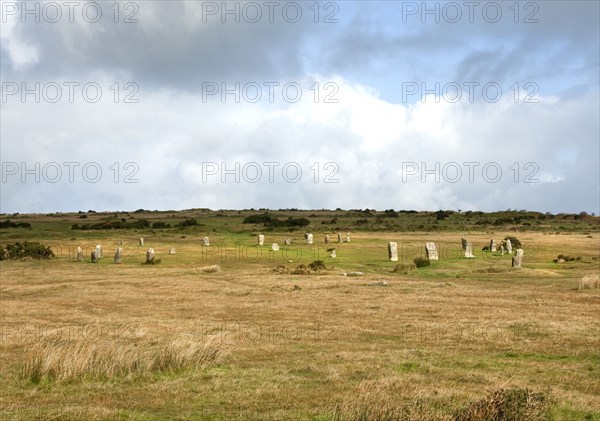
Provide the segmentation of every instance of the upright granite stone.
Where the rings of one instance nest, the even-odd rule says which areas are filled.
[[[427,258],[431,261],[438,261],[438,256],[437,249],[435,243],[431,242],[427,242],[425,245],[425,249]]]
[[[490,252],[496,252],[497,250],[497,248],[496,241],[492,239],[490,242]]]
[[[473,252],[473,248],[472,243],[471,243],[464,238],[462,238],[461,240],[463,251],[464,249],[464,257],[467,258],[474,258]]]
[[[210,246],[210,244],[209,237],[204,237],[203,240],[203,245],[206,246]]]
[[[330,237],[327,233],[324,238],[325,243],[328,244],[330,240]]]
[[[149,248],[146,253],[146,264],[153,264],[155,261],[155,253],[153,248]]]
[[[508,239],[506,241],[506,249],[508,254],[512,254],[512,246],[511,241],[512,240]]]
[[[504,244],[500,246],[501,255],[502,257],[505,253],[505,248]]]
[[[313,243],[313,235],[312,233],[308,233],[307,235],[306,233],[306,240],[308,245],[312,245]]]
[[[98,263],[99,259],[97,255],[97,251],[95,250],[91,252],[91,262],[94,263]]]
[[[144,238],[140,237],[139,240],[139,246],[143,246],[144,244]]]
[[[170,248],[168,254],[173,255],[171,254],[176,254],[176,249],[174,248]]]
[[[388,255],[389,261],[396,262],[398,261],[398,256],[397,243],[395,242],[389,242],[388,245]]]
[[[338,243],[342,243],[342,234],[340,233],[337,234],[337,239]]]
[[[277,243],[273,243],[271,246],[271,250],[274,251],[279,251],[280,249],[279,245]]]
[[[76,260],[78,261],[82,261],[84,260],[83,251],[81,247],[79,245],[77,248],[77,255]]]
[[[517,250],[516,248],[516,255],[512,257],[512,267],[521,267],[523,259],[523,255],[524,255],[523,249],[518,248]]]
[[[123,253],[123,248],[121,247],[117,247],[115,251],[114,259],[114,263],[118,264],[122,263]]]
[[[103,253],[102,246],[100,245],[96,245],[96,254],[98,259],[99,259],[103,257]]]
[[[346,242],[348,242],[349,244],[350,240],[350,234],[348,231],[346,234]]]
[[[258,244],[259,246],[263,246],[264,245],[265,237],[265,236],[261,234],[262,235],[258,235]]]

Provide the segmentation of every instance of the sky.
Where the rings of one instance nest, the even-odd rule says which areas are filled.
[[[16,2],[0,1],[0,151],[2,166],[0,213],[136,210],[287,208],[313,209],[518,210],[600,214],[600,1],[417,1],[216,1],[73,1]]]

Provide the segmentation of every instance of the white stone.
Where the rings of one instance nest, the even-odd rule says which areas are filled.
[[[279,251],[280,249],[279,245],[277,243],[273,243],[271,246],[271,250],[274,251]]]
[[[142,246],[144,245],[144,238],[141,238],[140,236],[139,241],[139,245]]]
[[[264,245],[265,237],[265,236],[261,234],[262,235],[258,235],[258,244],[259,246],[263,246]]]
[[[512,257],[512,267],[521,267],[523,260],[523,256],[524,254],[523,249],[519,249],[521,248],[517,249],[516,250],[516,255]]]
[[[153,248],[149,248],[146,253],[146,263],[154,263],[155,253]]]
[[[437,249],[435,243],[431,242],[427,242],[425,245],[426,254],[427,258],[431,261],[438,261],[438,256]]]
[[[306,240],[308,245],[312,245],[313,243],[313,235],[312,233],[308,233],[306,236]]]
[[[389,261],[396,262],[398,261],[398,256],[397,243],[395,242],[389,242],[388,245],[388,255]]]
[[[209,237],[204,237],[203,240],[203,245],[206,246],[210,246],[210,244]]]

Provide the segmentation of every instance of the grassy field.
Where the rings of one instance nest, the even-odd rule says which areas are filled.
[[[527,405],[517,419],[600,420],[600,293],[597,282],[589,288],[579,289],[583,277],[600,273],[600,218],[586,215],[547,215],[530,212],[456,213],[440,217],[434,213],[387,213],[368,211],[277,211],[269,214],[280,219],[307,218],[309,227],[293,228],[242,223],[244,218],[264,211],[223,211],[192,210],[177,212],[84,213],[39,215],[3,215],[0,219],[30,223],[32,228],[2,228],[1,245],[22,241],[36,241],[51,246],[57,257],[49,260],[16,259],[0,261],[0,356],[0,420],[54,419],[131,420],[198,419],[415,420],[486,419],[476,405]],[[397,241],[402,264],[424,255],[424,242],[433,241],[438,245],[441,260],[405,274],[392,272],[396,264],[387,260],[387,242]],[[169,222],[173,228],[153,229],[73,230],[71,225],[140,220]],[[508,235],[521,240],[525,254],[522,268],[511,268],[511,256],[481,250],[493,239],[500,243]],[[327,269],[308,274],[294,274],[295,268],[322,259]],[[460,239],[465,236],[474,244],[475,259],[463,258]],[[97,243],[103,245],[104,257],[97,264],[90,263],[90,253]],[[153,247],[160,264],[143,265],[147,248]],[[122,243],[125,257],[120,265],[113,262],[114,250]],[[350,232],[351,242],[337,244],[337,232]],[[200,224],[184,228],[173,227],[189,217]],[[85,261],[74,261],[76,247],[83,247]],[[306,246],[304,232],[313,232],[316,243]],[[580,259],[561,263],[553,262],[561,254]],[[265,246],[257,246],[256,234],[266,234]],[[331,259],[326,249],[336,247],[337,257]],[[281,251],[270,252],[270,243],[279,243]],[[202,247],[202,237],[210,236],[210,247]],[[324,244],[324,233],[331,235],[331,244]],[[363,272],[361,276],[344,276],[348,272]],[[295,243],[284,248],[287,237]]]

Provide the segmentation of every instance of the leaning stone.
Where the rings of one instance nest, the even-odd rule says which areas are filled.
[[[425,245],[426,254],[427,258],[431,261],[437,261],[438,259],[438,255],[435,243],[431,242],[427,242]]]
[[[288,240],[287,238],[284,242],[284,243],[287,247],[288,246],[292,244],[292,240],[288,238]]]
[[[330,251],[330,258],[335,258],[337,257],[336,252],[336,250],[334,249]]]
[[[261,234],[262,235],[258,235],[258,244],[259,246],[263,246],[264,245],[265,237],[265,236]]]
[[[114,260],[115,263],[118,264],[122,263],[123,252],[123,248],[121,247],[117,247],[115,251]]]
[[[153,248],[149,248],[146,253],[146,264],[153,264],[155,261],[155,253]]]
[[[397,244],[396,242],[389,242],[388,245],[388,255],[389,261],[396,262],[398,261],[398,257]]]
[[[280,249],[279,245],[277,243],[273,243],[271,246],[271,250],[274,251],[279,251]]]
[[[517,249],[516,250],[516,255],[512,257],[512,267],[521,267],[523,260],[523,256],[524,254],[523,249],[519,249],[521,248]]]

